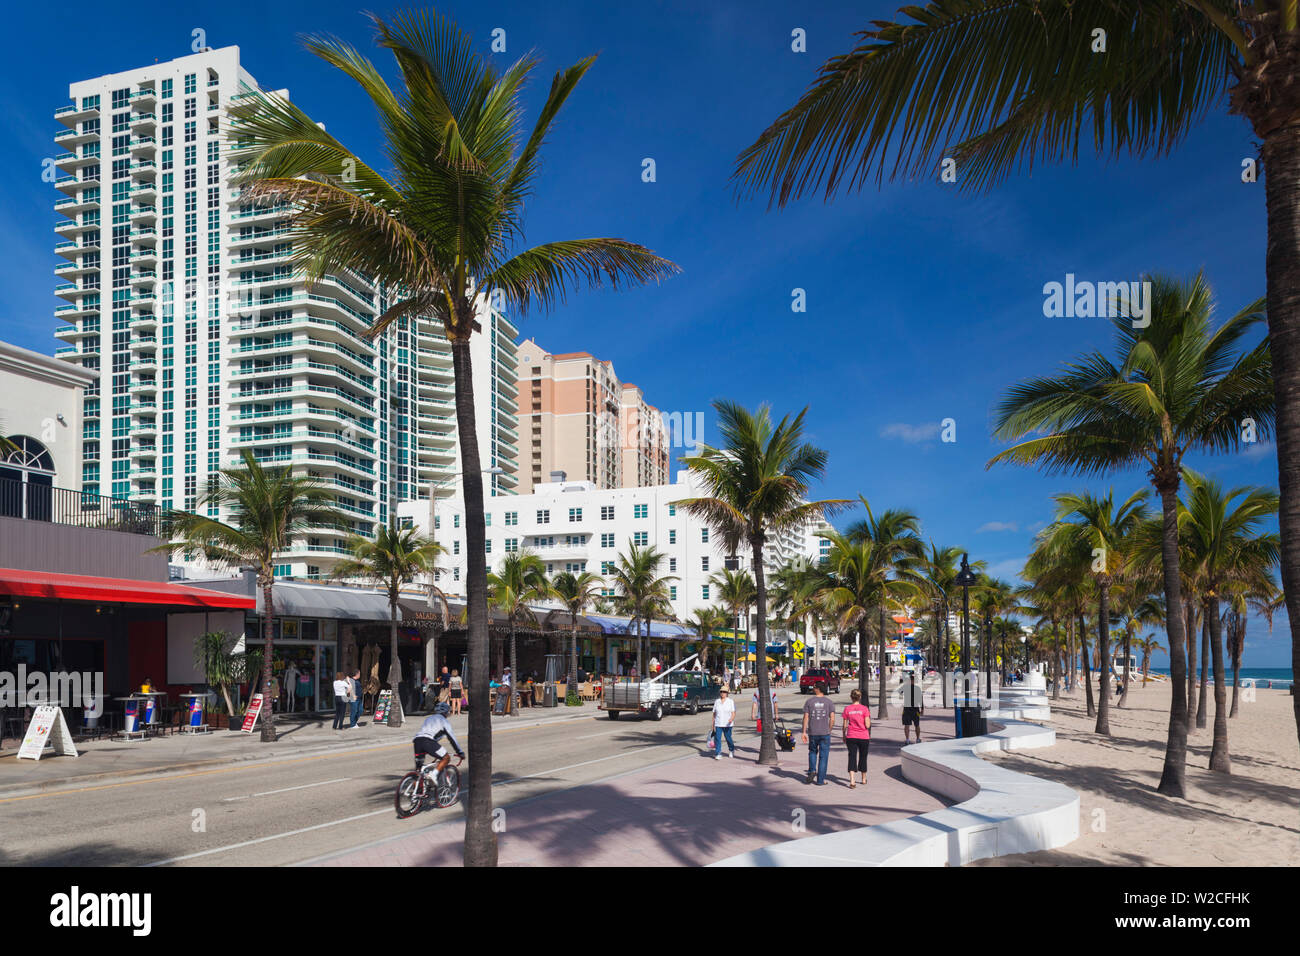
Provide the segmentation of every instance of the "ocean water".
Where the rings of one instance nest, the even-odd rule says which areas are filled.
[[[1281,682],[1286,686],[1294,682],[1293,669],[1288,667],[1265,668],[1253,667],[1243,667],[1240,672],[1242,680],[1251,679],[1257,681],[1257,687],[1268,681]],[[1169,668],[1151,667],[1151,673],[1158,673],[1169,676]],[[1225,675],[1227,683],[1231,686],[1232,676],[1231,667],[1225,667]],[[1197,678],[1199,681],[1200,664],[1198,659],[1197,666]],[[1212,670],[1209,675],[1209,681],[1213,682]]]

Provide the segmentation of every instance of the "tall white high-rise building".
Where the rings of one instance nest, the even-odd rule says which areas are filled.
[[[311,286],[293,267],[288,208],[249,202],[233,184],[226,105],[261,88],[240,63],[238,47],[228,47],[70,84],[71,103],[54,113],[65,128],[54,139],[68,151],[55,158],[63,219],[56,226],[61,298],[58,356],[99,374],[86,394],[81,487],[88,491],[193,511],[219,470],[236,464],[245,448],[266,463],[289,465],[328,484],[348,525],[309,530],[285,555],[279,574],[319,576],[344,552],[348,532],[368,535],[389,516],[390,501],[428,496],[430,488],[460,472],[450,348],[436,320],[404,318],[373,340],[365,330],[390,303],[385,291],[357,273],[335,274]],[[480,301],[481,334],[472,351],[482,468],[493,469],[490,494],[511,494],[517,475],[517,392],[513,325]]]

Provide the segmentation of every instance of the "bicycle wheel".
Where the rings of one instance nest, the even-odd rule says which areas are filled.
[[[423,808],[425,797],[421,783],[421,775],[414,771],[410,771],[402,778],[397,787],[395,794],[395,807],[398,818],[403,819],[413,816]]]
[[[454,804],[458,797],[460,787],[459,780],[459,773],[457,768],[448,766],[444,771],[435,790],[435,801],[440,808],[446,808]]]

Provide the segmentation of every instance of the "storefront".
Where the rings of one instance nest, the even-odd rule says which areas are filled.
[[[194,637],[205,628],[240,620],[253,600],[173,583],[0,568],[0,672],[17,673],[20,667],[28,673],[99,675],[103,693],[111,699],[139,687],[146,680],[167,694],[191,690],[197,682],[189,679],[194,657]]]

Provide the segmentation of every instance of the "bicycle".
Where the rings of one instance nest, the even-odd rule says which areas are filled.
[[[399,819],[406,819],[418,813],[431,802],[440,808],[450,807],[458,800],[460,784],[458,767],[464,758],[457,758],[457,763],[446,767],[439,775],[436,771],[436,762],[425,765],[418,771],[413,770],[406,773],[399,782],[395,794],[395,809]]]

